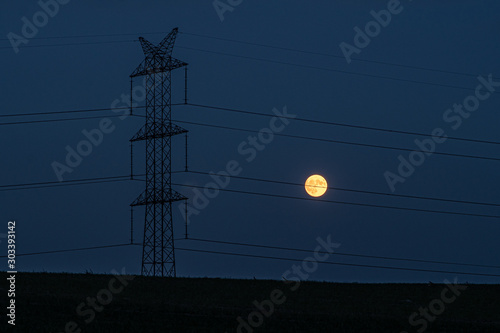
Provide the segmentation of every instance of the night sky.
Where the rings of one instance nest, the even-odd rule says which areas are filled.
[[[189,102],[269,114],[275,109],[307,119],[430,134],[423,136],[388,133],[290,119],[282,134],[418,150],[414,139],[429,140],[434,129],[440,128],[450,137],[498,141],[500,95],[495,92],[480,102],[478,108],[459,121],[446,111],[473,95],[481,77],[500,83],[498,35],[500,3],[493,1],[402,1],[388,24],[346,62],[340,43],[354,45],[355,27],[363,28],[375,18],[369,13],[388,9],[388,1],[267,1],[245,1],[219,16],[211,1],[72,1],[67,2],[16,54],[7,36],[11,32],[21,36],[25,16],[30,22],[41,7],[35,1],[5,4],[0,14],[2,38],[1,115],[104,108],[131,92],[129,75],[145,59],[137,38],[141,36],[157,44],[175,27],[180,28],[173,56],[189,64]],[[190,216],[189,233],[190,237],[315,250],[318,236],[341,244],[336,252],[493,265],[498,265],[500,218],[444,214],[339,204],[323,200],[500,216],[498,207],[365,194],[331,189],[319,200],[301,200],[221,191],[199,214]],[[384,175],[388,171],[397,175],[400,155],[407,160],[411,152],[276,136],[249,162],[249,154],[239,154],[238,146],[256,134],[178,123],[189,131],[189,168],[194,171],[219,172],[233,159],[242,167],[239,176],[303,184],[310,174],[323,174],[330,187],[499,204],[498,169],[500,161],[432,154],[392,191]],[[130,242],[130,203],[145,189],[141,181],[118,182],[9,191],[2,191],[0,218],[5,233],[9,219],[17,221],[17,252],[22,253],[124,243]],[[58,181],[52,162],[65,163],[67,145],[74,148],[85,138],[81,131],[99,128],[100,118],[75,121],[1,125],[0,137],[2,144],[1,185]],[[130,175],[130,139],[144,123],[143,117],[111,117],[123,114],[109,110],[101,112],[0,118],[1,123],[92,116],[110,117],[113,128],[64,180]],[[110,273],[114,269],[140,274],[142,247],[132,246],[89,251],[18,257],[19,271]],[[294,262],[178,251],[176,255],[178,277],[279,278]],[[309,280],[376,282],[419,282],[453,280],[492,284],[497,278],[441,273],[417,272],[320,264]],[[258,131],[269,126],[271,118],[184,105],[173,107],[172,119]],[[496,269],[392,261],[332,255],[329,261],[346,263],[499,274]],[[307,198],[304,187],[232,178],[226,189]],[[304,259],[307,253],[241,247],[179,240],[176,247]],[[438,152],[499,158],[499,145],[449,140],[436,145]],[[175,173],[173,183],[204,187],[212,178],[201,174]],[[184,70],[177,70],[173,75],[172,103],[184,103]],[[184,171],[184,136],[174,137],[173,171]],[[134,214],[134,242],[142,242],[144,210],[137,207]],[[134,145],[134,173],[144,173],[144,142]],[[177,203],[173,204],[175,238],[184,238],[184,222]],[[195,195],[192,187],[175,186],[175,190],[192,199]]]

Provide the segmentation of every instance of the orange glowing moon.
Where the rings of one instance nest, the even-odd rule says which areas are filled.
[[[313,197],[319,197],[325,194],[328,185],[326,179],[320,175],[312,175],[306,180],[305,185],[305,189],[308,194]]]

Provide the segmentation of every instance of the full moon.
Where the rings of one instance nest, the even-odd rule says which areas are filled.
[[[326,191],[327,189],[327,182],[325,178],[320,175],[312,175],[306,180],[305,185],[305,189],[308,194],[313,197],[319,197],[323,195]]]

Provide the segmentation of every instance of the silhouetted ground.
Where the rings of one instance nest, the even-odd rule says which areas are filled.
[[[421,307],[426,308],[431,303],[439,313],[440,299],[446,286],[439,284],[351,284],[304,282],[294,292],[289,289],[295,285],[273,280],[241,280],[198,278],[156,278],[136,277],[120,292],[121,283],[110,275],[29,273],[17,273],[16,290],[16,328],[8,327],[7,332],[183,332],[236,332],[238,325],[237,316],[248,322],[248,315],[257,309],[252,303],[271,299],[271,292],[276,289],[281,290],[283,295],[273,294],[275,301],[284,303],[274,306],[274,312],[268,316],[253,313],[254,327],[262,320],[262,325],[255,329],[249,326],[240,332],[319,332],[414,332],[423,327],[422,317],[415,318],[420,323],[412,327],[408,321],[409,316]],[[426,332],[500,332],[500,285],[468,285],[455,300],[445,306],[444,311],[429,324]],[[99,294],[101,301],[110,303],[101,307],[97,304],[99,312],[86,305],[87,297],[94,298]],[[7,290],[5,282],[1,286],[2,300],[6,299]],[[450,299],[455,295],[450,291],[445,291],[444,296]],[[7,273],[1,272],[2,281],[6,281]],[[77,312],[77,308],[81,303],[81,316]],[[268,301],[263,312],[269,312]],[[7,320],[4,313],[2,327]],[[92,316],[92,310],[96,316],[88,323]]]

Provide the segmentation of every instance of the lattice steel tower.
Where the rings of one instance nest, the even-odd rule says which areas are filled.
[[[171,144],[172,137],[188,131],[171,123],[171,91],[172,71],[188,64],[172,57],[172,52],[178,31],[176,27],[156,46],[141,37],[140,42],[145,55],[145,59],[130,76],[132,80],[136,77],[145,76],[146,100],[145,104],[146,116],[146,123],[131,140],[131,144],[136,141],[145,141],[146,149],[146,189],[130,206],[145,206],[145,218],[141,274],[149,276],[176,276],[174,238],[172,212],[172,202],[188,199],[172,189],[171,184]]]

